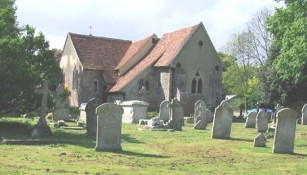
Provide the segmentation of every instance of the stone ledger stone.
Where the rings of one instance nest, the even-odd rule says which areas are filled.
[[[294,109],[286,108],[281,110],[277,113],[277,118],[276,125],[274,141],[273,148],[273,153],[293,153],[294,147],[295,136],[296,126],[297,113]]]
[[[245,128],[255,128],[256,124],[256,120],[257,112],[252,112],[248,114],[246,119]]]
[[[96,145],[95,150],[98,151],[120,151],[121,149],[121,133],[122,117],[123,109],[119,106],[115,104],[111,103],[106,103],[97,107],[96,112],[98,118],[97,121]]]
[[[233,115],[233,111],[231,107],[230,100],[223,100],[219,106],[215,109],[213,125],[212,130],[212,138],[225,139],[229,139],[230,137],[232,122]]]
[[[96,108],[100,105],[102,104],[101,100],[100,100],[96,98],[91,98],[93,99],[90,99],[85,108],[86,115],[87,135],[92,136],[96,135],[97,127],[97,121]]]

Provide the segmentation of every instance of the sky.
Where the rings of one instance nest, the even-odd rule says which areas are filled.
[[[281,5],[273,0],[16,0],[17,12],[17,19],[20,25],[28,24],[36,28],[36,31],[43,33],[49,42],[51,48],[63,49],[66,37],[69,32],[81,34],[98,36],[136,41],[144,38],[154,33],[161,38],[164,33],[167,33],[198,24],[203,23],[217,51],[219,51],[226,43],[231,35],[239,32],[244,28],[247,21],[258,11],[264,8],[268,8],[273,10]]]

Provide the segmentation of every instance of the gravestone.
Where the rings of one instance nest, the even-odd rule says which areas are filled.
[[[264,134],[265,133],[259,133],[255,139],[254,140],[254,147],[266,147],[266,138]]]
[[[214,122],[213,121],[213,114],[211,110],[210,109],[206,109],[204,114],[206,118],[207,122],[208,123]]]
[[[219,106],[215,109],[214,116],[212,131],[212,138],[225,139],[229,139],[230,137],[232,123],[233,115],[233,111],[231,107],[230,100],[223,100]]]
[[[110,103],[106,103],[101,105],[96,108],[97,120],[97,128],[96,141],[96,145],[95,150],[98,151],[120,151],[121,149],[121,135],[122,115],[123,111],[122,107],[119,106],[115,104]]]
[[[295,110],[288,108],[287,108],[280,110],[277,114],[277,121],[276,125],[274,141],[273,148],[273,153],[293,153],[294,147],[295,136],[296,126],[297,114]]]
[[[301,124],[303,125],[307,125],[307,104],[305,104],[302,109],[302,113]]]
[[[272,112],[266,112],[266,117],[268,121],[269,122],[272,118]]]
[[[277,104],[275,108],[275,110],[273,122],[275,125],[276,122],[278,110],[279,111],[283,109],[285,108],[282,106],[279,105],[281,104]]]
[[[83,123],[86,123],[86,114],[85,110],[87,103],[81,103],[79,107],[79,112],[80,110],[78,122],[79,121]]]
[[[100,105],[102,104],[101,100],[100,100],[96,98],[91,98],[93,99],[90,99],[85,108],[86,116],[87,133],[86,134],[90,136],[96,135],[97,127],[97,121],[96,108]]]
[[[246,119],[245,128],[255,128],[256,124],[256,120],[257,112],[252,112],[248,114]]]
[[[170,113],[169,109],[168,105],[169,107],[169,101],[167,100],[163,100],[165,101],[162,101],[160,105],[159,116],[160,120],[162,120],[166,122],[170,119],[170,115],[169,117]]]
[[[52,112],[53,120],[63,120],[68,121],[69,119],[69,107],[68,98],[64,96],[64,89],[63,85],[59,84],[57,88],[56,87],[55,102],[55,110]]]
[[[37,123],[34,127],[31,134],[32,137],[50,137],[52,134],[50,127],[49,127],[45,118],[47,109],[47,105],[48,95],[52,93],[53,92],[49,91],[48,81],[46,80],[45,80],[42,87],[35,90],[35,93],[39,93],[42,94],[42,103],[39,121]]]
[[[175,98],[176,99],[172,99],[169,105],[170,119],[168,122],[170,129],[175,129],[173,130],[181,131],[184,124],[184,116],[182,107],[179,101]]]
[[[206,129],[207,125],[207,123],[206,119],[204,115],[198,115],[200,116],[196,117],[194,125],[194,129],[201,130],[202,130]]]
[[[268,122],[266,114],[267,113],[263,111],[259,111],[256,118],[256,126],[257,126],[256,128],[258,129],[258,133],[263,133],[267,131],[268,129]]]
[[[198,100],[194,105],[194,118],[198,117],[200,114],[200,113],[204,113],[204,112],[207,108],[207,106],[203,100]]]
[[[147,113],[147,109],[149,105],[147,102],[143,101],[131,100],[133,101],[125,101],[120,104],[124,111],[122,115],[122,122],[125,123],[138,123],[140,119],[144,119],[148,118]]]

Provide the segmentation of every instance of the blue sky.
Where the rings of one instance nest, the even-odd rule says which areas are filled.
[[[16,0],[17,10],[17,18],[20,25],[28,24],[35,27],[37,31],[43,32],[49,42],[52,48],[62,49],[68,32],[83,34],[91,34],[98,36],[131,40],[135,41],[146,37],[155,33],[161,38],[163,34],[203,22],[215,47],[218,52],[227,41],[230,35],[238,32],[244,28],[245,24],[251,17],[256,12],[265,7],[273,9],[277,6],[282,5],[272,0],[195,0],[191,1],[185,0]]]

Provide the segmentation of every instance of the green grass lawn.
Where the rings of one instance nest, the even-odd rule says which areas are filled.
[[[86,136],[86,130],[68,130],[52,128],[53,135],[50,139],[53,144],[37,145],[0,145],[0,174],[94,174],[185,174],[189,174],[193,175],[200,174],[276,174],[280,175],[285,174],[307,174],[307,126],[297,125],[294,154],[273,154],[272,151],[273,138],[268,139],[266,148],[253,148],[253,141],[257,133],[256,129],[248,129],[244,128],[244,123],[233,123],[232,128],[231,139],[227,140],[213,139],[210,137],[212,124],[209,124],[206,130],[194,130],[191,124],[187,124],[183,127],[183,131],[170,132],[166,131],[156,131],[138,130],[138,126],[134,124],[123,124],[122,133],[122,144],[123,151],[117,153],[111,152],[97,152],[94,150],[95,144],[95,138]],[[30,128],[35,122],[28,119],[0,119],[0,135],[8,139],[25,139],[29,138]],[[18,123],[11,121],[21,121]]]

